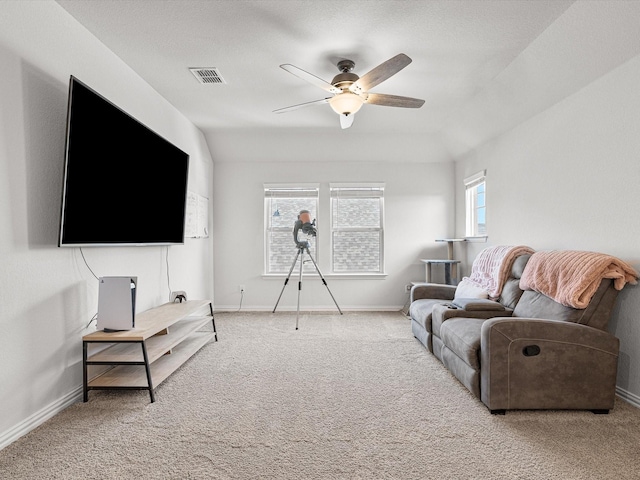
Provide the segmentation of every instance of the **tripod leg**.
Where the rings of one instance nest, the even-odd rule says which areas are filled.
[[[302,286],[302,280],[304,260],[304,253],[302,249],[298,250],[303,253],[302,254],[300,264],[299,274],[298,291],[297,302],[296,325],[296,330],[298,330],[299,313],[300,305],[300,297]]]
[[[292,272],[298,258],[302,250],[298,249],[297,253],[294,259],[290,269],[286,278],[282,289],[275,305],[272,313],[275,313],[277,307],[284,291],[287,285]]]
[[[306,251],[323,283],[327,289],[329,293],[337,308],[341,315],[343,314],[328,286],[327,283],[322,274],[311,254],[308,248],[306,248]]]

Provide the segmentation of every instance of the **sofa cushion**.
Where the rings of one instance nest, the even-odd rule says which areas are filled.
[[[526,254],[518,257],[514,262],[511,269],[511,274],[504,285],[499,299],[499,302],[509,309],[514,309],[521,297],[522,291],[519,286],[519,282],[525,267],[531,256],[532,255]]]
[[[560,320],[588,325],[598,329],[606,331],[609,319],[616,301],[617,293],[611,279],[604,279],[593,296],[590,305],[585,309],[580,309],[564,306],[543,294],[532,290],[526,290],[522,296],[514,311],[514,316],[526,318],[536,318]]]
[[[448,303],[448,300],[434,299],[420,299],[412,302],[410,306],[410,317],[428,332],[432,333],[432,311],[434,306]]]
[[[458,284],[454,295],[454,299],[461,298],[470,298],[487,299],[489,296],[488,292],[484,289],[476,285],[466,278],[464,278]]]
[[[441,338],[444,345],[463,361],[474,369],[480,369],[479,353],[481,336],[481,329],[485,319],[457,317],[449,319],[443,323],[440,329]]]
[[[532,290],[526,290],[523,294],[514,311],[514,317],[549,319],[576,322],[582,315],[583,311],[564,306],[560,304],[543,294]]]

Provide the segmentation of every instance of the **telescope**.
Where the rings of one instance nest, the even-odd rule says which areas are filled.
[[[298,216],[298,218],[294,224],[293,234],[295,245],[296,243],[297,248],[309,248],[309,241],[299,241],[298,236],[300,229],[306,236],[316,236],[317,232],[315,226],[316,220],[311,221],[310,211],[306,210],[301,210]]]
[[[306,253],[313,264],[322,282],[327,289],[341,316],[342,312],[328,286],[309,249],[310,245],[308,240],[299,240],[298,237],[300,230],[306,235],[315,237],[317,232],[315,226],[316,220],[311,221],[310,211],[306,210],[301,210],[294,224],[293,235],[297,250],[297,252],[275,305],[273,311],[275,313],[283,293],[288,283],[294,268],[299,258],[300,258],[296,319],[296,325],[295,329],[298,330],[299,315],[300,309],[300,295],[302,288],[303,267],[304,261],[304,254]]]

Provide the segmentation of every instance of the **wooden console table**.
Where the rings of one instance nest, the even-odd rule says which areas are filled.
[[[212,303],[207,300],[194,300],[180,303],[168,303],[136,315],[135,328],[131,330],[111,332],[97,331],[83,337],[83,372],[84,402],[88,402],[88,391],[99,389],[145,389],[149,391],[151,402],[155,401],[154,388],[163,381],[213,338],[217,341],[217,333],[214,320]],[[114,367],[89,379],[88,369],[92,365],[101,365]],[[208,322],[212,322],[213,331],[200,331]],[[103,344],[102,349],[89,346],[93,344]],[[208,306],[208,313],[197,315]],[[104,344],[112,344],[105,348]]]

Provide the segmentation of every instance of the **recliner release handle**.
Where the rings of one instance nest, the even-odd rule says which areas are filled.
[[[539,355],[541,350],[539,346],[537,345],[528,345],[523,348],[523,355],[529,357]]]

